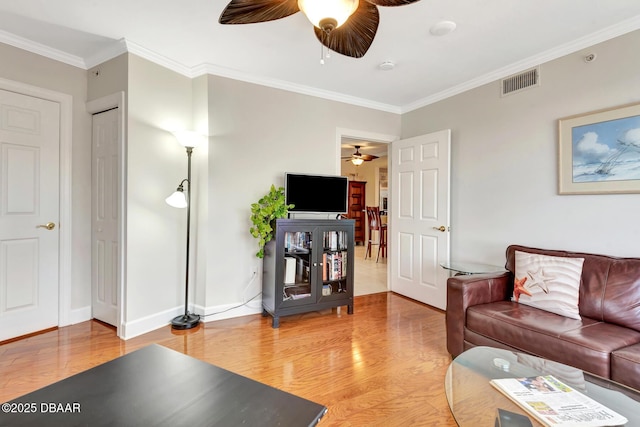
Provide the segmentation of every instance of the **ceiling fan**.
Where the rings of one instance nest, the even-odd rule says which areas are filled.
[[[370,161],[378,158],[378,156],[360,153],[359,149],[362,147],[358,145],[353,146],[357,150],[351,156],[347,157],[345,157],[347,162],[351,162],[355,165],[357,166],[361,165],[364,161]]]
[[[379,14],[377,6],[400,6],[413,3],[420,0],[231,0],[222,13],[219,19],[220,24],[244,24],[264,22],[284,18],[300,11],[304,13],[314,26],[315,35],[322,44],[328,48],[343,55],[358,58],[363,57],[371,45],[375,36],[379,22]]]

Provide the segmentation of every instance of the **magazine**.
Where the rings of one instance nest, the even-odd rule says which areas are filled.
[[[626,424],[628,420],[621,415],[611,410],[585,395],[563,383],[551,375],[533,377],[496,379],[489,382],[543,424],[548,426],[559,427],[563,426],[586,427],[619,426]]]

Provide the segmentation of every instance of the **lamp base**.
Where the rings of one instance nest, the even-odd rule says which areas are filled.
[[[195,328],[200,322],[200,316],[196,314],[186,313],[188,314],[178,316],[174,318],[171,322],[172,328],[181,330]]]

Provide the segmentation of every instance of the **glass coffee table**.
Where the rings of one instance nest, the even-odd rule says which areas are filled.
[[[489,347],[473,347],[462,353],[453,360],[447,371],[445,379],[445,391],[452,414],[459,426],[495,426],[498,409],[523,415],[529,418],[532,426],[543,426],[537,420],[496,389],[488,382],[492,379],[529,377],[541,375],[551,375],[578,391],[628,419],[626,426],[640,426],[640,392],[611,381],[556,362],[521,353]]]

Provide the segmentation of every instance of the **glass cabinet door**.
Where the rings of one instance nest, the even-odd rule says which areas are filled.
[[[306,300],[300,303],[305,303],[314,296],[312,285],[313,245],[313,231],[285,231],[284,236],[284,282],[282,298],[283,302]]]
[[[349,285],[348,276],[349,269],[352,268],[348,254],[349,235],[348,231],[322,230],[320,234],[322,246],[322,258],[320,262],[322,286],[321,289],[321,299],[329,299],[339,294],[346,293]]]

